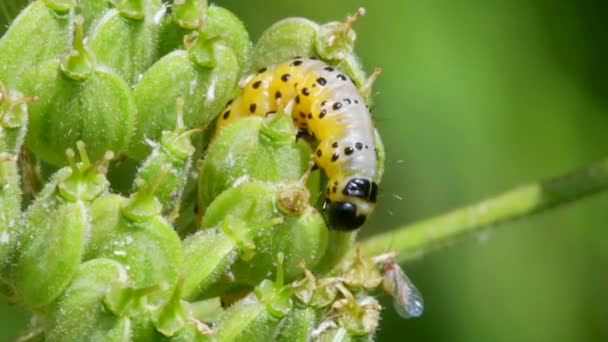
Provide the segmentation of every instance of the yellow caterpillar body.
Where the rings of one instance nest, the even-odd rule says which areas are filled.
[[[315,152],[315,162],[326,174],[329,180],[326,190],[326,201],[323,209],[331,228],[341,230],[353,230],[361,226],[374,209],[377,195],[378,187],[375,182],[378,164],[374,141],[374,129],[369,110],[364,99],[352,80],[344,74],[319,60],[296,57],[290,61],[259,70],[257,74],[251,75],[242,82],[242,93],[230,102],[217,120],[217,130],[221,130],[226,125],[242,116],[255,115],[264,116],[280,110],[290,113],[296,125],[319,142]]]

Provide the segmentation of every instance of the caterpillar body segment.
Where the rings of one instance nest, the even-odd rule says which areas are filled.
[[[330,227],[339,230],[353,230],[359,228],[374,209],[377,197],[378,159],[375,144],[375,131],[369,110],[363,97],[352,80],[343,73],[319,60],[297,57],[286,62],[261,69],[258,73],[248,77],[241,83],[242,91],[238,97],[230,101],[224,110],[220,113],[216,126],[216,133],[231,122],[243,116],[254,115],[263,116],[270,115],[280,110],[291,113],[294,122],[298,128],[319,142],[314,154],[315,164],[325,172],[328,178],[323,211]]]

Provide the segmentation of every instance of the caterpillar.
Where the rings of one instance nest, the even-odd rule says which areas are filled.
[[[369,109],[352,79],[333,67],[315,58],[306,58],[296,57],[289,61],[264,68],[243,80],[241,94],[229,102],[218,118],[215,129],[220,130],[231,122],[243,116],[253,115],[264,116],[280,110],[290,113],[295,124],[302,132],[306,133],[318,141],[314,154],[315,165],[322,169],[328,177],[325,200],[322,210],[330,228],[345,231],[354,230],[362,226],[374,209],[377,198],[378,186],[376,182],[378,158],[376,154],[374,130]]]

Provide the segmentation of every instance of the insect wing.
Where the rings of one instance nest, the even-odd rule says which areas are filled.
[[[393,305],[400,316],[404,318],[409,318],[418,317],[422,315],[424,309],[424,305],[422,297],[420,293],[413,283],[409,278],[397,264],[391,262],[390,266],[385,268],[384,281],[384,288],[393,298]]]

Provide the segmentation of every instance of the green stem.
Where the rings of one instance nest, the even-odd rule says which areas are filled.
[[[479,232],[505,222],[528,216],[578,200],[602,191],[608,190],[608,158],[581,169],[553,178],[526,185],[472,205],[457,209],[450,212],[409,224],[364,240],[361,244],[361,250],[364,255],[375,255],[385,252],[389,248],[398,252],[397,262],[403,262],[409,260],[426,252],[440,247],[453,240],[466,234]]]

